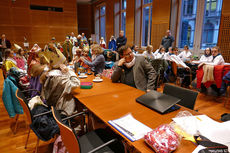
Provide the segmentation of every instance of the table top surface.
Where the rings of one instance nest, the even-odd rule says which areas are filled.
[[[93,79],[96,77],[93,75],[88,75],[88,77],[83,79],[80,79],[81,82],[91,82],[93,83],[93,87],[90,89],[75,89],[74,94],[75,92],[74,96],[77,98],[88,97],[98,95],[109,93],[116,92],[121,92],[127,90],[132,90],[133,88],[129,86],[125,85],[121,83],[112,83],[112,80],[104,77],[102,77],[103,81],[101,82],[93,82]]]
[[[146,93],[145,92],[128,86],[123,84],[117,83],[113,83],[108,79],[105,78],[103,82],[97,84],[95,83],[93,89],[79,89],[84,90],[79,93],[74,95],[76,98],[92,112],[115,131],[116,133],[120,135],[139,151],[142,152],[155,152],[144,142],[144,138],[134,142],[132,142],[114,128],[108,123],[109,120],[113,120],[121,117],[129,113],[133,114],[133,117],[147,126],[154,129],[163,124],[166,124],[172,122],[172,118],[176,116],[179,111],[184,110],[189,110],[183,107],[176,111],[163,115],[156,112],[136,102],[136,98]],[[182,140],[180,145],[175,152],[182,153],[188,152],[192,152],[196,147],[191,141]],[[91,77],[84,80],[87,81],[93,78]],[[196,114],[197,113],[191,110],[189,111]]]

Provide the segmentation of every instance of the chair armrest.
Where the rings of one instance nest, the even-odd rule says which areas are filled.
[[[37,117],[51,113],[53,112],[51,110],[43,113],[42,113],[34,115],[33,117]]]
[[[89,153],[93,153],[107,146],[108,145],[117,141],[117,139],[113,139],[103,144],[88,152]]]
[[[62,121],[63,121],[76,117],[81,115],[85,115],[86,113],[83,109],[83,112],[78,113],[67,117],[62,119]]]

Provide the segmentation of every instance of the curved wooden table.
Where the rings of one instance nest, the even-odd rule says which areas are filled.
[[[121,136],[132,146],[139,151],[144,153],[151,152],[155,152],[144,142],[144,138],[134,142],[132,142],[120,133],[108,123],[108,121],[119,118],[131,112],[134,118],[153,129],[157,127],[162,124],[170,123],[172,118],[176,116],[179,111],[184,110],[189,110],[182,107],[181,109],[167,114],[162,115],[136,102],[136,98],[144,94],[146,92],[128,86],[123,84],[117,83],[112,83],[110,79],[104,78],[104,82],[98,83],[94,83],[94,87],[91,89],[79,89],[81,90],[79,94],[75,94],[74,96],[93,113],[109,126],[114,131]],[[179,153],[188,153],[193,151],[197,147],[192,142],[183,140],[182,139],[180,147],[174,152]],[[81,81],[87,81],[91,79],[91,77],[88,78]],[[195,114],[197,112],[189,111]]]

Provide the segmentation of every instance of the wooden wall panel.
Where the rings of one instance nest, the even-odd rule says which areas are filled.
[[[16,7],[12,9],[12,19],[13,25],[26,25],[31,24],[30,21],[31,23],[30,18],[29,9],[27,8],[28,9],[22,8],[16,8]]]
[[[86,37],[89,38],[93,32],[94,25],[93,22],[94,24],[93,18],[94,20],[93,14],[92,5],[87,3],[86,4],[84,3],[80,3],[80,5],[79,3],[77,7],[78,13],[79,14],[81,14],[78,17],[78,28],[79,34],[84,33],[85,33]]]
[[[170,10],[171,0],[163,0],[165,1],[159,0],[155,0],[153,1],[152,18],[152,23],[151,44],[153,45],[153,49],[155,50],[160,47],[159,46],[161,42],[162,38],[165,34],[166,30],[169,28],[170,20]]]
[[[77,4],[76,0],[17,0],[14,3],[10,0],[0,0],[0,34],[5,33],[7,37],[12,43],[16,43],[23,46],[24,36],[27,38],[30,44],[30,47],[32,47],[34,43],[38,43],[42,47],[51,40],[52,37],[56,37],[57,41],[62,43],[65,39],[65,36],[70,34],[73,30],[77,34],[78,25],[77,20]],[[36,10],[30,10],[30,4],[36,5],[56,7],[59,7],[63,8],[64,12],[56,12]]]
[[[106,43],[108,48],[108,44],[111,36],[114,35],[114,0],[109,0],[109,1],[107,0],[106,3]]]
[[[5,25],[10,24],[12,24],[11,19],[12,15],[11,14],[10,8],[8,7],[6,7],[0,6],[0,24],[7,24]]]
[[[230,6],[230,1],[228,0],[223,0],[222,12],[221,19],[220,29],[219,29],[218,46],[220,47],[221,51],[222,54],[225,60],[225,62],[230,62]]]
[[[135,1],[133,0],[127,0],[126,18],[126,30],[127,44],[132,45],[134,44],[134,29],[135,23],[134,25],[135,21],[134,23],[135,19]]]

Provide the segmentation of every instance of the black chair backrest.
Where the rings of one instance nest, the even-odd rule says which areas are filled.
[[[73,130],[74,129],[72,129],[64,124],[63,123],[59,112],[58,112],[53,106],[51,107],[53,116],[57,123],[60,129],[60,133],[62,137],[62,140],[67,149],[69,153],[80,153],[80,146],[78,142],[78,140]]]
[[[170,83],[165,83],[164,89],[163,92],[165,94],[173,96],[178,98],[182,100],[178,103],[178,104],[193,110],[194,108],[195,102],[198,94],[199,93],[188,89],[187,89],[173,85],[169,84]]]
[[[163,59],[155,59],[151,61],[151,63],[153,67],[157,73],[161,73],[159,72],[163,70],[164,72],[167,67],[168,67],[168,63]]]

